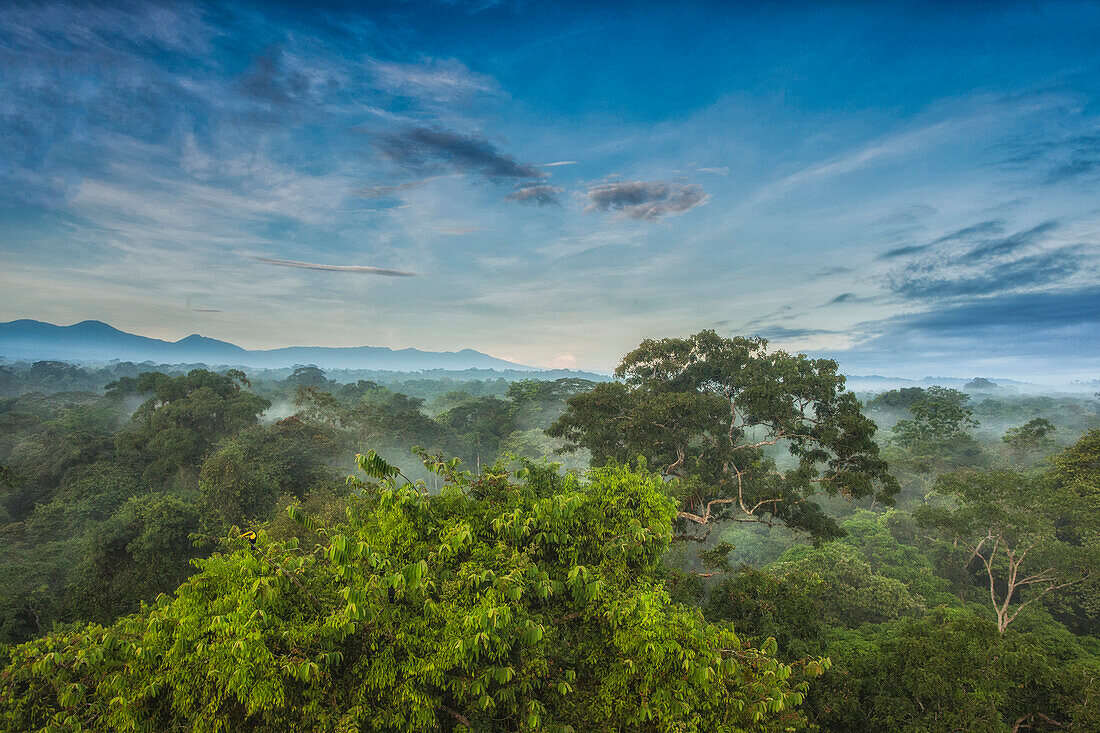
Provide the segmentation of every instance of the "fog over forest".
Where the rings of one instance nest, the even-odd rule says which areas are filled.
[[[611,3],[568,0],[382,0],[363,2],[0,1],[0,731],[328,731],[789,733],[1093,733],[1100,730],[1100,39],[1100,2]]]

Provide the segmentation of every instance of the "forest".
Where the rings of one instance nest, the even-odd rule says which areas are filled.
[[[122,364],[92,367],[57,362],[7,363],[0,368],[0,727],[4,731],[353,731],[1100,731],[1100,393],[1023,394],[978,377],[963,389],[935,385],[854,393],[835,362],[772,349],[764,339],[703,333],[643,342],[624,357],[609,381],[376,375],[355,380],[306,365],[280,372]]]

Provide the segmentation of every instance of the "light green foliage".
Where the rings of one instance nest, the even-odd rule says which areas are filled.
[[[806,692],[805,676],[822,672],[827,664],[809,659],[795,682],[791,667],[775,661],[773,640],[756,649],[743,645],[730,628],[706,623],[697,611],[673,605],[657,576],[657,561],[669,542],[674,508],[656,477],[622,468],[595,470],[586,484],[531,464],[520,472],[521,484],[494,470],[479,478],[458,472],[454,462],[431,464],[451,479],[441,496],[427,496],[419,486],[392,481],[392,472],[363,457],[378,487],[350,505],[346,523],[328,528],[294,511],[328,541],[310,554],[261,536],[254,551],[238,540],[238,550],[212,557],[176,593],[109,629],[82,627],[20,646],[0,676],[0,719],[8,729],[227,730],[610,730],[733,731],[781,729],[800,721],[795,709]]]

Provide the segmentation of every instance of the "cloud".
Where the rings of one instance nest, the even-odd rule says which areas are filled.
[[[965,333],[974,329],[1004,328],[1037,331],[1089,324],[1100,325],[1100,287],[1067,291],[1014,294],[979,300],[957,306],[938,309],[898,319],[909,327],[940,333]]]
[[[828,277],[853,272],[853,268],[841,266],[832,266],[830,267],[824,268],[811,273],[809,277],[813,279]]]
[[[1036,142],[1028,141],[1007,146],[1012,154],[1000,161],[1001,165],[1016,169],[1045,169],[1045,174],[1040,180],[1049,185],[1057,185],[1082,179],[1100,171],[1100,136],[1093,127],[1082,134],[1072,135],[1061,139],[1050,138]]]
[[[554,162],[541,164],[540,168],[541,167],[556,167],[561,166],[574,165],[578,163],[578,161],[572,160],[565,160]]]
[[[369,199],[373,199],[390,198],[400,193],[422,187],[432,178],[423,180],[413,181],[395,185],[372,185],[361,187],[355,190],[356,195],[362,198]]]
[[[263,257],[252,258],[266,264],[297,268],[328,271],[368,274],[393,277],[415,277],[417,273],[405,271],[358,265],[329,265]]]
[[[565,190],[563,188],[545,184],[519,187],[505,198],[523,203],[536,203],[541,206],[551,204],[559,204],[559,200],[558,196]]]
[[[1057,229],[1058,223],[1054,221],[1047,221],[1029,229],[1017,232],[1007,237],[989,240],[973,248],[960,258],[965,262],[974,262],[984,260],[991,257],[1003,256],[1044,240],[1048,234]]]
[[[838,333],[837,331],[825,329],[805,328],[795,328],[780,326],[769,326],[757,330],[754,335],[758,335],[770,340],[787,340],[802,339],[819,336],[828,335],[834,335]]]
[[[310,78],[300,70],[294,67],[283,48],[274,47],[254,59],[251,67],[240,80],[240,88],[248,95],[260,101],[277,106],[286,106],[307,100],[310,92]]]
[[[931,244],[938,244],[951,241],[968,239],[977,235],[994,234],[998,234],[1003,231],[1005,222],[1001,219],[996,219],[985,221],[953,231],[934,240]]]
[[[499,229],[473,226],[439,226],[434,228],[434,231],[442,234],[454,236],[463,236],[483,231],[499,231]]]
[[[1079,272],[1083,265],[1080,246],[1068,246],[1012,260],[979,270],[953,271],[950,265],[914,263],[897,271],[888,277],[889,284],[894,293],[905,297],[925,300],[984,295],[1027,288],[1034,288],[1060,282]]]
[[[494,94],[500,91],[494,78],[472,71],[456,59],[439,59],[427,58],[415,64],[386,61],[371,59],[366,66],[375,87],[393,95],[440,103],[455,102],[477,94]]]
[[[385,157],[404,168],[420,171],[448,168],[465,173],[474,173],[490,180],[512,179],[520,180],[545,178],[546,174],[534,165],[520,162],[498,150],[491,142],[480,136],[466,135],[437,128],[413,127],[398,132],[381,133],[376,136],[375,144]]]
[[[931,245],[926,244],[924,245],[909,245],[892,249],[880,255],[877,259],[882,260],[894,259],[910,255],[923,253],[931,248]]]
[[[591,186],[586,193],[590,202],[585,211],[618,211],[622,217],[645,221],[654,221],[666,216],[677,216],[706,203],[712,197],[697,184],[684,183],[629,181],[612,181]]]
[[[874,298],[870,297],[860,296],[851,292],[847,292],[839,295],[834,298],[827,303],[823,307],[830,305],[852,303],[862,303],[874,300]]]
[[[1092,287],[1064,291],[1003,294],[940,307],[923,312],[858,324],[855,330],[874,335],[849,351],[842,359],[866,363],[882,363],[896,360],[899,353],[925,360],[918,368],[925,369],[935,364],[954,363],[968,359],[996,361],[1017,366],[1025,362],[1044,363],[1056,370],[1076,369],[1100,362],[1095,344],[1100,341],[1100,288]],[[959,356],[962,348],[970,356]]]

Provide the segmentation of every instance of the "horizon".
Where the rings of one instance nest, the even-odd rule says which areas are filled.
[[[910,382],[914,384],[951,383],[981,379],[991,380],[995,388],[1037,387],[1062,392],[1080,393],[1091,391],[1100,385],[1100,378],[1084,379],[1023,380],[991,374],[925,374],[920,376],[883,373],[854,373],[844,369],[844,365],[840,363],[840,373],[848,379],[856,380],[892,382]],[[468,367],[464,368],[428,367],[407,370],[365,366],[361,367],[346,367],[336,366],[320,367],[324,373],[371,371],[409,374],[421,372],[489,372],[501,374],[511,371],[541,374],[552,372],[565,372],[573,374],[591,374],[614,379],[614,369],[603,370],[562,367],[544,367],[512,362],[514,369],[502,367]],[[501,357],[472,349],[445,352],[418,350],[412,347],[395,347],[366,344],[338,347],[294,344],[266,349],[245,349],[250,353],[264,353],[283,350],[338,349],[356,349],[361,348],[386,349],[395,353],[408,350],[431,354],[460,354],[467,351],[496,359]],[[211,340],[206,336],[197,332],[173,339],[155,339],[144,334],[124,331],[102,321],[91,319],[69,324],[55,324],[33,319],[18,319],[10,322],[0,322],[0,327],[21,322],[40,324],[58,328],[71,328],[87,324],[107,327],[121,334],[156,340],[166,344],[180,344],[195,338]],[[229,363],[193,362],[165,362],[150,358],[135,363],[162,366],[178,366],[195,363],[208,367],[239,367],[263,371],[277,371],[302,366],[318,366],[317,364],[291,363],[281,366],[261,366]],[[108,360],[88,358],[58,358],[53,360],[78,365],[119,363],[133,360],[116,357]],[[28,358],[10,357],[0,352],[0,362],[17,363],[32,363]],[[879,392],[885,389],[865,385],[856,389]],[[215,340],[220,343],[239,348],[244,348],[232,342]]]
[[[836,359],[845,373],[918,379],[936,371],[1044,384],[1096,380],[1100,366],[1100,3],[805,5],[644,4],[628,12],[600,4],[380,2],[364,10],[344,4],[61,3],[5,6],[0,23],[0,225],[0,321],[103,322],[125,332],[174,342],[193,333],[250,349],[375,346],[454,352],[469,349],[529,367],[606,373],[642,340],[715,329],[722,335],[762,335],[776,348]]]

